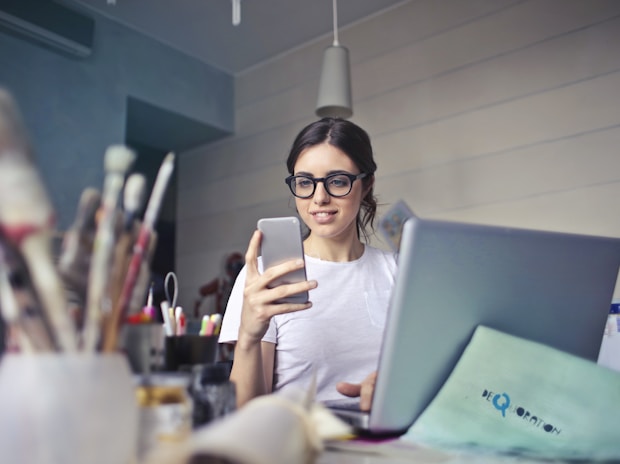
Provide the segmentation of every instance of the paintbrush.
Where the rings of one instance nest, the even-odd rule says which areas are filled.
[[[38,170],[34,164],[25,133],[18,111],[9,94],[0,89],[0,226],[6,238],[20,253],[28,269],[35,290],[54,332],[60,350],[77,351],[77,341],[74,325],[69,315],[61,279],[56,270],[51,249],[54,215],[53,209]]]
[[[125,180],[125,176],[135,158],[135,153],[127,147],[119,145],[109,146],[106,151],[104,161],[105,174],[100,214],[95,238],[88,281],[86,306],[83,335],[83,349],[88,352],[95,351],[99,339],[100,333],[101,316],[111,310],[111,301],[107,294],[115,239],[115,222],[119,197]]]
[[[123,227],[124,230],[131,230],[133,227],[135,222],[139,215],[144,203],[146,191],[146,177],[140,173],[133,173],[128,178],[125,184],[123,200],[123,210],[124,214]]]
[[[115,247],[111,277],[110,293],[113,304],[116,304],[120,295],[125,277],[131,257],[133,245],[137,237],[137,233],[139,227],[137,218],[143,205],[144,201],[146,185],[146,179],[144,175],[135,172],[128,177],[124,187],[123,196],[123,226],[118,240]]]
[[[148,249],[143,258],[140,270],[133,289],[132,294],[126,307],[125,314],[133,314],[140,311],[143,305],[145,297],[147,296],[149,284],[152,280],[151,262],[158,243],[158,234],[154,230],[150,236]]]
[[[104,335],[103,350],[108,352],[116,350],[117,341],[120,325],[126,316],[145,257],[148,256],[155,225],[167,186],[173,171],[175,157],[174,153],[169,153],[164,159],[159,170],[148,202],[143,221],[140,227],[138,237],[135,243],[132,256],[120,297],[113,310],[109,323],[106,327]]]
[[[28,352],[48,352],[56,350],[53,332],[40,307],[40,303],[32,286],[28,272],[21,256],[0,234],[0,311],[5,322],[20,334],[19,341],[21,351]]]
[[[97,226],[96,221],[96,215],[101,203],[101,194],[97,189],[88,187],[82,192],[73,224],[65,234],[63,240],[61,251],[58,262],[58,270],[64,282],[70,306],[83,313],[86,299],[89,271],[94,240]]]

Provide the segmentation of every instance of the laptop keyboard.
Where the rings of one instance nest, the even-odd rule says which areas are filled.
[[[359,398],[350,398],[352,399],[333,400],[329,400],[322,403],[325,406],[330,409],[346,410],[353,411],[360,411],[360,403]]]

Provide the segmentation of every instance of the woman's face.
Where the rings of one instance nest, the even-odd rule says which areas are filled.
[[[295,198],[296,206],[301,218],[311,231],[312,237],[337,238],[357,237],[356,220],[362,199],[365,193],[361,179],[353,182],[351,192],[343,197],[333,197],[328,194],[322,182],[317,183],[314,195],[306,199]],[[360,171],[352,160],[341,150],[327,143],[323,143],[308,148],[301,152],[294,166],[294,175],[305,175],[316,178],[321,178],[334,173],[360,174]]]

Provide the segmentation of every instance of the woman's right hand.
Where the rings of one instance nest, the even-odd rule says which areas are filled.
[[[308,309],[312,306],[311,302],[303,303],[274,303],[285,297],[294,295],[304,291],[309,291],[317,286],[317,282],[313,280],[282,285],[272,288],[268,287],[271,282],[294,270],[303,268],[304,264],[303,260],[293,260],[271,267],[260,274],[258,270],[258,256],[262,236],[260,231],[256,230],[251,239],[245,256],[246,268],[246,279],[238,342],[246,344],[259,344],[268,329],[271,318],[276,315]]]

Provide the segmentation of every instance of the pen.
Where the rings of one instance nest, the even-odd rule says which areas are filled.
[[[176,335],[177,329],[175,310],[175,308],[170,306],[168,306],[169,319],[171,324],[172,330],[173,335]]]
[[[210,335],[209,331],[213,332],[212,331],[212,325],[210,328],[209,325],[210,319],[208,315],[204,315],[202,318],[201,323],[201,327],[199,333],[199,335],[204,336]]]
[[[215,313],[210,316],[210,319],[213,324],[213,335],[219,335],[220,329],[221,328],[222,316],[220,313]]]
[[[163,321],[164,332],[166,336],[174,336],[175,332],[174,327],[171,321],[169,309],[169,303],[166,301],[161,301],[160,305]]]
[[[185,335],[186,333],[186,319],[185,315],[181,306],[177,306],[175,310],[176,333],[176,335]]]
[[[143,309],[143,313],[148,316],[151,320],[155,318],[155,309],[153,305],[153,283],[150,284],[150,285],[146,304]]]

